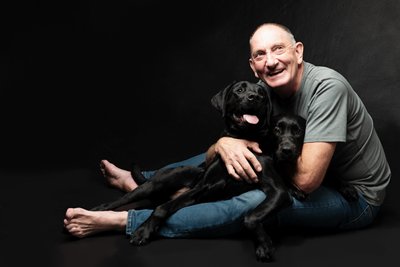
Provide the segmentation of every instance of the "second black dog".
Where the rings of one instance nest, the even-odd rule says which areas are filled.
[[[263,226],[265,219],[291,203],[290,190],[299,198],[305,197],[298,191],[291,187],[289,170],[293,169],[302,146],[306,121],[300,117],[291,115],[280,116],[269,119],[272,108],[266,91],[259,85],[245,81],[239,81],[231,84],[214,96],[211,102],[221,113],[226,125],[223,135],[257,141],[265,154],[255,155],[262,165],[262,171],[258,174],[259,182],[252,184],[234,179],[228,174],[224,163],[218,156],[206,167],[182,167],[160,170],[149,180],[145,180],[137,167],[132,173],[139,185],[136,189],[113,202],[103,204],[91,210],[113,210],[130,203],[145,200],[156,201],[157,205],[150,217],[131,235],[130,242],[136,245],[144,245],[152,239],[169,216],[181,208],[198,203],[227,199],[247,191],[258,188],[265,192],[268,198],[245,217],[244,222],[245,227],[253,234],[257,259],[261,261],[271,261],[274,249],[271,239]],[[190,189],[172,200],[170,197],[173,193],[185,186]]]

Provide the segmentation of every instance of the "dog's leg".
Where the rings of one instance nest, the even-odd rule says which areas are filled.
[[[113,210],[126,204],[140,200],[147,199],[151,197],[160,197],[172,195],[176,191],[198,179],[198,177],[205,171],[201,168],[193,167],[183,167],[169,170],[161,171],[151,179],[136,188],[132,191],[127,193],[120,198],[112,202],[104,203],[93,208],[91,210],[95,211],[106,210]]]
[[[164,223],[170,215],[183,208],[201,202],[208,197],[204,197],[210,194],[215,194],[215,192],[222,189],[226,183],[222,179],[219,183],[211,185],[207,184],[200,184],[190,190],[185,192],[179,196],[175,199],[169,201],[159,206],[155,209],[151,215],[131,236],[130,243],[136,245],[144,245],[148,243],[152,237],[159,229]]]
[[[282,195],[274,194],[270,191],[266,199],[249,214],[245,217],[244,222],[245,227],[253,234],[253,238],[255,246],[255,251],[257,260],[264,262],[268,262],[273,260],[273,254],[275,250],[273,243],[270,237],[264,228],[263,223],[265,219],[269,216],[273,214],[273,212],[283,207],[288,205],[290,202],[290,198],[286,192],[282,192]]]
[[[257,260],[265,262],[273,260],[274,247],[270,237],[264,228],[263,223],[267,218],[277,211],[290,205],[291,199],[287,190],[282,181],[278,175],[271,176],[263,176],[265,177],[262,181],[261,189],[267,194],[267,198],[261,203],[249,214],[245,216],[244,223],[245,227],[253,234],[253,238],[255,245],[255,251]],[[266,167],[262,171],[266,172]]]
[[[91,209],[93,211],[113,210],[121,206],[128,204],[128,203],[148,198],[153,194],[156,193],[156,186],[154,182],[150,181],[139,186],[134,190],[125,194],[120,198],[116,200],[111,202],[103,203]]]
[[[136,245],[144,245],[148,243],[154,234],[158,231],[160,227],[170,215],[174,213],[178,210],[186,206],[191,205],[195,203],[195,198],[196,194],[201,194],[201,192],[204,192],[205,188],[196,187],[196,188],[190,190],[185,192],[176,198],[165,203],[155,208],[155,209],[148,219],[140,226],[136,230],[131,236],[130,243]]]
[[[257,260],[264,262],[268,262],[273,260],[273,256],[275,249],[272,241],[270,237],[264,228],[263,222],[267,216],[272,215],[273,212],[282,206],[277,206],[269,202],[272,199],[267,195],[268,199],[260,204],[255,210],[245,217],[244,223],[246,228],[252,233],[255,247],[255,252]]]
[[[131,166],[131,170],[130,168],[131,175],[136,183],[139,185],[143,184],[144,183],[148,180],[144,177],[140,168],[136,163],[132,163]]]
[[[263,224],[261,222],[256,224],[255,228],[253,230],[253,236],[255,243],[255,250],[256,258],[258,261],[265,262],[269,262],[273,261],[273,256],[275,251],[275,247],[274,246],[271,238],[266,231]]]

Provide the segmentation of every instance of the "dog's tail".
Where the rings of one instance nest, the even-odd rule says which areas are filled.
[[[144,177],[140,168],[137,163],[133,163],[132,162],[130,171],[133,178],[135,182],[139,185],[140,185],[147,181],[148,180]]]

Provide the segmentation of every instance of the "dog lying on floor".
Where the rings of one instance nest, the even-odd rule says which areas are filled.
[[[253,235],[257,261],[271,261],[274,248],[271,240],[263,225],[266,218],[291,204],[290,192],[298,198],[306,198],[301,192],[291,186],[289,174],[285,171],[293,169],[302,147],[305,128],[305,120],[299,116],[289,115],[282,115],[270,119],[272,108],[267,92],[259,85],[245,81],[239,81],[231,84],[212,97],[211,103],[221,114],[225,122],[224,136],[241,138],[258,142],[265,154],[256,154],[257,158],[262,165],[262,171],[258,174],[259,182],[252,184],[232,178],[228,173],[222,159],[218,156],[206,167],[181,167],[159,170],[149,181],[142,177],[138,166],[131,173],[140,186],[131,192],[112,202],[99,205],[91,210],[112,210],[132,202],[145,200],[156,201],[156,207],[152,215],[131,235],[130,242],[136,245],[143,245],[149,242],[169,216],[181,208],[198,203],[227,199],[250,190],[259,189],[266,193],[267,197],[263,202],[245,217],[244,225]],[[171,200],[170,196],[178,190],[185,187],[190,189]]]

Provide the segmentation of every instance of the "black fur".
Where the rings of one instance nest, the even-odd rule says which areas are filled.
[[[198,203],[226,199],[250,190],[258,188],[265,192],[268,198],[245,217],[244,222],[245,227],[252,233],[255,244],[256,256],[259,261],[272,261],[274,248],[271,240],[263,225],[265,219],[281,209],[291,204],[289,189],[299,198],[305,197],[302,193],[291,187],[290,178],[291,173],[286,170],[292,170],[301,149],[303,141],[305,124],[304,119],[297,116],[289,115],[274,117],[270,122],[270,114],[272,114],[272,107],[265,89],[256,84],[245,81],[239,81],[231,84],[214,96],[211,101],[213,106],[220,111],[226,126],[223,135],[258,141],[265,154],[255,155],[262,165],[262,171],[258,174],[259,182],[252,184],[234,179],[228,174],[224,163],[218,156],[206,167],[181,167],[170,169],[160,169],[150,181],[141,176],[140,169],[136,165],[132,170],[132,174],[139,185],[136,189],[113,202],[103,204],[91,210],[110,210],[117,209],[124,205],[144,199],[150,199],[152,204],[156,206],[152,215],[131,235],[130,242],[136,245],[144,245],[151,240],[168,217],[181,208]],[[172,194],[183,187],[190,189],[174,199],[169,198]]]

